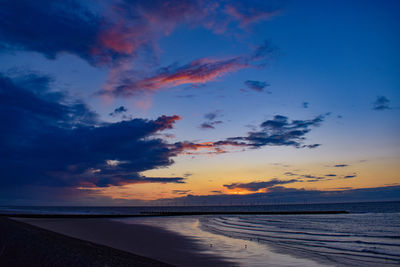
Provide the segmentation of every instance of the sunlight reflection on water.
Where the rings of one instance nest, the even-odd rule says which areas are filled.
[[[293,256],[276,252],[269,247],[268,245],[254,241],[233,238],[208,232],[201,229],[201,224],[198,217],[153,217],[149,218],[131,218],[117,219],[118,221],[126,223],[141,224],[149,225],[163,228],[180,234],[188,237],[194,240],[204,249],[204,253],[217,255],[237,263],[241,266],[307,266],[311,267],[316,266],[325,266],[320,263],[315,262],[309,259],[293,257]]]

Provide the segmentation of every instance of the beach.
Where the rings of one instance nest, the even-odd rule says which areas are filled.
[[[24,223],[12,220],[4,217],[0,217],[0,266],[136,266],[151,267],[172,266],[165,263],[144,257],[125,252],[117,249],[70,237],[43,229]]]
[[[17,220],[28,224],[36,226],[71,237],[87,241],[131,253],[133,253],[128,255],[139,255],[145,257],[146,261],[149,258],[173,265],[180,266],[235,266],[234,263],[212,254],[206,253],[195,241],[178,234],[156,227],[138,224],[127,224],[107,219],[36,219],[18,218]],[[111,264],[111,266],[122,266],[118,263],[116,264]],[[50,232],[41,230],[41,234]],[[154,266],[150,264],[142,266]],[[50,242],[48,246],[52,246]],[[129,264],[125,266],[133,266]],[[43,248],[44,252],[47,249]],[[136,266],[141,266],[140,263]]]
[[[318,262],[302,257],[294,257],[286,253],[281,253],[264,244],[238,238],[233,238],[201,230],[199,217],[193,216],[176,217],[153,216],[149,217],[142,217],[111,219],[107,218],[27,218],[14,218],[20,225],[41,227],[41,233],[56,233],[81,240],[126,252],[132,255],[138,255],[176,266],[263,266],[267,265],[272,266],[306,266],[310,267],[325,266],[322,262]],[[47,246],[53,246],[51,241],[48,245],[44,245],[40,250],[45,251]],[[109,266],[124,266],[123,264],[117,263]],[[148,266],[141,263],[133,266]],[[85,249],[80,252],[85,253]]]
[[[47,264],[53,266],[86,266],[89,261],[91,266],[164,266],[163,263],[178,266],[272,266],[277,267],[300,266],[314,267],[327,266],[397,266],[400,262],[400,243],[399,238],[400,202],[388,203],[355,203],[333,205],[341,210],[349,210],[349,213],[328,212],[324,214],[320,212],[311,214],[306,212],[300,214],[297,210],[308,208],[304,206],[292,206],[287,208],[297,212],[285,212],[265,214],[272,207],[264,206],[257,208],[265,211],[258,214],[249,214],[241,212],[233,214],[229,211],[235,207],[224,208],[219,215],[213,211],[206,215],[190,215],[197,207],[178,208],[183,212],[164,215],[148,215],[148,208],[123,208],[128,215],[121,214],[119,208],[97,207],[71,208],[59,208],[62,212],[54,213],[46,207],[28,208],[29,207],[3,209],[0,227],[0,266],[42,266]],[[179,209],[171,207],[158,210],[173,211]],[[9,264],[10,260],[25,263],[30,264]],[[320,205],[312,205],[309,209],[317,209]],[[246,208],[237,206],[237,211]],[[144,216],[140,210],[147,210]]]

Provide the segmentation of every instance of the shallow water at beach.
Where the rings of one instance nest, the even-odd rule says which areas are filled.
[[[327,264],[322,264],[307,258],[294,256],[274,251],[271,247],[266,244],[253,241],[240,239],[218,234],[203,230],[201,223],[202,218],[198,217],[154,217],[150,218],[137,218],[115,219],[118,221],[126,223],[142,224],[165,228],[166,229],[186,236],[192,239],[204,249],[200,253],[213,254],[222,257],[230,261],[234,262],[239,266],[277,266],[281,267],[288,266],[307,266],[311,267],[324,266],[330,266]]]
[[[195,239],[208,253],[214,253],[234,261],[243,266],[271,266],[398,266],[400,262],[400,213],[395,212],[389,213],[369,213],[326,215],[228,215],[212,216],[132,218],[119,220],[126,223],[141,223],[165,228]]]
[[[316,215],[256,216],[226,216],[204,217],[200,219],[202,228],[214,233],[246,240],[250,239],[265,243],[294,255],[301,255],[335,265],[356,266],[367,266],[400,265],[400,213],[388,213],[374,214],[370,213],[365,214],[322,215]]]

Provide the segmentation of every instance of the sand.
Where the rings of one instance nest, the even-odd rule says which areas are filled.
[[[119,250],[66,236],[39,228],[31,225],[0,217],[0,266],[5,266],[9,267],[16,266],[140,266],[172,266],[149,258],[136,255]]]
[[[23,218],[18,220],[52,231],[72,237],[117,249],[123,251],[153,259],[170,264],[178,266],[234,266],[234,263],[227,260],[208,253],[194,240],[164,229],[151,226],[136,224],[127,224],[107,219],[42,219]]]

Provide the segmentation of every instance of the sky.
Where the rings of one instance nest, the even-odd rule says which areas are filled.
[[[400,51],[400,1],[288,1],[114,0],[93,1],[61,0],[20,1],[0,0],[0,148],[0,205],[60,205],[247,204],[400,200]]]

